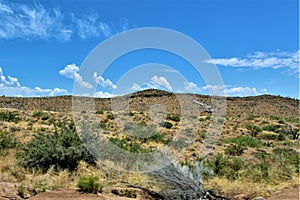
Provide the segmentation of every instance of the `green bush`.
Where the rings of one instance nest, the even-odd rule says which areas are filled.
[[[234,180],[238,178],[239,177],[240,169],[241,171],[244,167],[244,163],[243,160],[237,157],[225,157],[223,154],[219,153],[216,156],[211,159],[206,161],[204,165],[213,170],[213,171],[215,175],[220,177],[224,177],[229,180]]]
[[[218,119],[217,117],[217,122],[223,124],[225,120],[223,117],[219,117]]]
[[[263,146],[263,143],[260,141],[254,138],[247,136],[241,136],[234,138],[230,137],[228,138],[222,139],[223,142],[228,143],[233,143],[243,146],[247,147],[251,147],[258,148]]]
[[[245,149],[246,149],[246,148],[240,145],[233,144],[229,144],[231,145],[229,146],[225,149],[225,153],[226,155],[239,156],[243,154]]]
[[[36,118],[39,118],[43,120],[48,120],[49,118],[49,114],[43,111],[39,110],[35,111],[33,111],[32,116]]]
[[[101,110],[98,110],[97,109],[96,114],[103,114],[105,112]]]
[[[283,165],[289,165],[293,167],[295,171],[295,172],[299,173],[300,156],[298,152],[296,150],[287,148],[277,148],[273,150],[274,154],[276,160]]]
[[[260,131],[262,130],[258,127],[254,125],[250,124],[245,124],[246,129],[247,129],[251,132],[251,136],[254,137],[256,137],[258,133],[262,132]]]
[[[268,126],[264,126],[263,125],[262,130],[273,132],[280,133],[281,131],[281,126],[279,125],[266,125]]]
[[[6,153],[8,149],[16,148],[16,147],[18,143],[16,139],[11,136],[12,135],[6,132],[2,132],[0,129],[0,156],[6,155],[4,154]]]
[[[179,122],[180,120],[180,115],[176,114],[168,114],[166,119],[169,120],[176,121],[174,122]]]
[[[21,120],[20,119],[18,116],[18,112],[14,111],[10,112],[12,111],[0,111],[0,121],[14,122],[16,123]]]
[[[44,113],[44,112],[40,110],[35,110],[37,111],[33,111],[32,116],[35,117],[40,118]]]
[[[171,129],[173,125],[172,123],[166,121],[160,124],[163,128],[164,127],[168,129]]]
[[[95,194],[99,192],[101,193],[103,188],[99,182],[99,178],[98,177],[90,176],[84,176],[80,177],[77,183],[77,187],[79,188],[79,191],[89,193],[95,193]]]
[[[260,134],[259,137],[260,139],[269,140],[276,140],[278,137],[278,135],[266,133],[262,134]]]
[[[205,121],[206,119],[207,118],[200,117],[197,119],[201,122]]]
[[[46,134],[44,133],[40,133],[36,134],[32,140],[26,144],[22,145],[16,155],[17,161],[18,159],[18,164],[26,168],[32,168],[39,169],[45,172],[52,166],[56,169],[63,169],[74,170],[77,166],[80,161],[84,161],[89,163],[93,163],[94,159],[90,153],[89,153],[80,139],[76,132],[74,122],[68,125],[64,123],[58,123],[60,131],[59,132],[57,127],[55,132]]]
[[[131,141],[127,141],[128,139],[111,138],[110,137],[110,142],[111,142],[120,148],[121,148],[127,151],[134,153],[144,153],[149,152],[148,150],[142,147],[140,143],[135,142]]]
[[[172,141],[171,140],[170,138],[167,138],[166,134],[162,133],[156,133],[156,134],[148,138],[145,138],[145,140],[149,140],[157,142],[160,142],[164,144],[167,144]]]

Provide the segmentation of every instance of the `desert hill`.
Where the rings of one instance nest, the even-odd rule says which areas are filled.
[[[299,114],[299,100],[295,99],[269,95],[260,95],[262,96],[244,97],[227,97],[225,101],[227,105],[226,110],[227,115],[235,117],[240,116],[254,115],[265,116],[292,117],[297,117]],[[72,110],[72,96],[44,97],[20,98],[22,97],[8,97],[2,96],[0,99],[0,108],[11,108],[19,110],[26,110],[31,111],[35,110],[54,111],[60,112],[64,111],[67,112]],[[168,113],[172,113],[179,114],[181,108],[177,98],[186,96],[186,94],[176,94],[160,90],[149,89],[124,96],[130,101],[131,109],[136,111],[145,109],[141,107],[140,102],[147,104],[159,104],[163,106]],[[111,111],[111,98],[95,98],[95,110],[102,110]],[[193,97],[192,99],[208,104],[210,104],[211,97],[206,95],[188,94],[188,95]],[[192,104],[191,100],[190,102],[184,102],[184,104]]]
[[[67,96],[22,98],[0,96],[0,183],[0,199],[26,198],[39,199],[50,199],[51,195],[63,199],[63,193],[67,191],[70,198],[89,199],[164,199],[184,198],[193,193],[206,199],[249,199],[259,196],[267,197],[285,188],[298,188],[299,178],[299,100],[277,96],[267,95],[248,97],[213,97],[195,94],[180,94],[151,89],[113,98],[96,98]],[[101,164],[96,165],[93,157],[82,142],[86,139],[96,146],[98,139],[89,140],[90,135],[82,138],[81,130],[85,119],[89,119],[90,111],[95,115],[95,125],[113,145],[132,153],[152,153],[163,149],[167,146],[171,151],[175,152],[177,165],[148,174],[130,173],[116,170]],[[80,107],[74,119],[72,106],[75,102]],[[86,196],[78,192],[78,188],[85,192],[96,194]],[[92,102],[95,106],[92,111],[85,108]],[[128,106],[128,110],[119,110],[115,108]],[[74,127],[73,119],[78,120],[78,126]],[[177,154],[183,147],[187,147],[182,154]],[[160,116],[163,116],[162,120],[152,124]],[[193,140],[188,144],[186,139],[192,136]],[[178,132],[183,132],[182,137],[177,137]],[[209,154],[202,156],[207,149]],[[208,197],[204,198],[206,192],[202,191],[207,191]]]

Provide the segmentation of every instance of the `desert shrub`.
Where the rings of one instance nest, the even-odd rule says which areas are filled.
[[[167,143],[171,142],[171,139],[166,136],[166,134],[162,133],[156,133],[156,134],[148,138],[144,138],[147,140],[158,142],[160,142],[164,144],[169,144]]]
[[[173,125],[172,123],[165,121],[166,122],[162,122],[160,125],[163,127],[168,128],[166,129],[171,129]]]
[[[49,117],[48,113],[43,113],[41,117],[42,120],[48,120],[49,118]]]
[[[135,142],[131,141],[127,141],[126,139],[112,138],[110,138],[110,142],[111,142],[120,148],[121,148],[127,151],[134,153],[144,153],[149,152],[148,150],[142,147],[140,143]]]
[[[0,130],[0,156],[6,155],[5,154],[9,148],[10,149],[15,148],[17,146],[18,142],[15,137],[14,139],[12,136],[12,135],[6,132],[4,132]]]
[[[252,137],[256,137],[258,133],[262,132],[260,131],[262,130],[258,127],[254,125],[250,124],[245,124],[246,130],[247,128],[250,132]]]
[[[243,154],[245,149],[246,149],[246,148],[240,145],[233,144],[229,144],[231,145],[229,146],[225,149],[225,153],[226,155],[239,156]]]
[[[100,126],[102,129],[106,129],[106,123],[102,122],[100,122]]]
[[[269,140],[276,140],[278,137],[278,135],[266,133],[262,133],[264,134],[260,134],[259,137],[260,139]]]
[[[293,149],[285,148],[276,148],[272,151],[274,152],[274,156],[277,161],[283,165],[290,165],[294,168],[295,172],[299,173],[300,156],[298,152]]]
[[[217,122],[223,124],[225,120],[223,117],[219,117],[218,119],[217,117]]]
[[[284,119],[282,118],[280,118],[276,121],[280,124],[285,124],[286,123]]]
[[[247,117],[247,120],[253,120],[258,117],[260,116],[250,115]]]
[[[44,172],[48,170],[52,165],[56,169],[63,169],[74,170],[77,166],[80,161],[85,161],[89,163],[93,163],[94,159],[90,153],[89,153],[77,134],[76,132],[74,123],[67,124],[61,123],[60,131],[56,130],[54,133],[40,133],[36,134],[32,140],[26,144],[22,145],[16,155],[17,161],[18,159],[18,164],[26,168],[33,168],[42,170]]]
[[[32,116],[36,118],[39,118],[43,120],[48,120],[49,118],[49,114],[46,112],[39,110],[35,110],[37,111],[33,111]]]
[[[283,141],[287,138],[286,137],[283,133],[279,133],[277,137],[277,138],[279,141]]]
[[[279,125],[266,125],[268,126],[264,126],[263,125],[262,130],[273,132],[280,133],[281,129],[281,126]]]
[[[111,120],[115,119],[115,116],[112,114],[108,114],[107,116],[107,120]]]
[[[168,114],[166,119],[169,120],[176,121],[174,122],[179,122],[180,120],[180,115],[176,114]]]
[[[104,114],[103,110],[98,110],[97,109],[96,114]]]
[[[33,111],[32,116],[35,117],[40,118],[44,113],[44,112],[40,110],[35,110],[37,111]]]
[[[83,176],[81,177],[80,177],[77,183],[77,187],[79,188],[79,191],[89,193],[95,193],[102,192],[102,186],[99,182],[99,178],[94,176]]]
[[[18,116],[18,112],[14,111],[0,111],[0,121],[14,122],[16,123],[21,120]]]
[[[224,156],[223,154],[219,153],[216,156],[211,159],[206,161],[205,164],[205,166],[209,167],[213,171],[216,176],[223,177],[229,180],[234,180],[238,178],[239,176],[240,170],[244,168],[244,164],[243,160],[237,157],[232,157]]]
[[[201,131],[203,132],[200,132],[200,137],[203,139],[205,139],[207,135],[207,133],[205,131]]]
[[[203,117],[199,117],[198,120],[201,122],[205,121],[207,119]]]
[[[231,137],[222,139],[223,142],[228,143],[233,143],[246,147],[251,147],[258,148],[263,146],[263,143],[260,141],[254,138],[247,136],[240,136],[235,138]]]

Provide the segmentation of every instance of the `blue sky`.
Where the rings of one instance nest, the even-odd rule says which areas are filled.
[[[89,87],[89,83],[83,79],[80,73],[80,67],[91,51],[100,43],[122,32],[136,28],[151,27],[159,27],[171,29],[182,33],[194,39],[204,48],[211,58],[207,63],[215,63],[225,84],[221,85],[227,96],[248,96],[264,94],[271,94],[299,98],[299,0],[184,0],[63,0],[46,0],[32,1],[0,0],[0,95],[15,96],[50,96],[72,94],[74,82],[82,83],[82,87]],[[221,87],[217,85],[208,85],[185,60],[167,52],[148,49],[143,51],[137,51],[121,57],[109,66],[103,74],[94,74],[93,78],[98,85],[94,95],[105,97],[132,92],[147,88],[155,88],[178,92],[194,92],[202,94],[209,94],[210,89]],[[149,65],[152,63],[159,63],[162,65]]]

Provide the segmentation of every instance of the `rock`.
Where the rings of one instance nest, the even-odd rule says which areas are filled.
[[[245,200],[249,199],[248,196],[249,195],[244,194],[240,194],[235,196],[234,195],[233,200]]]
[[[262,197],[256,197],[251,200],[266,200]]]

